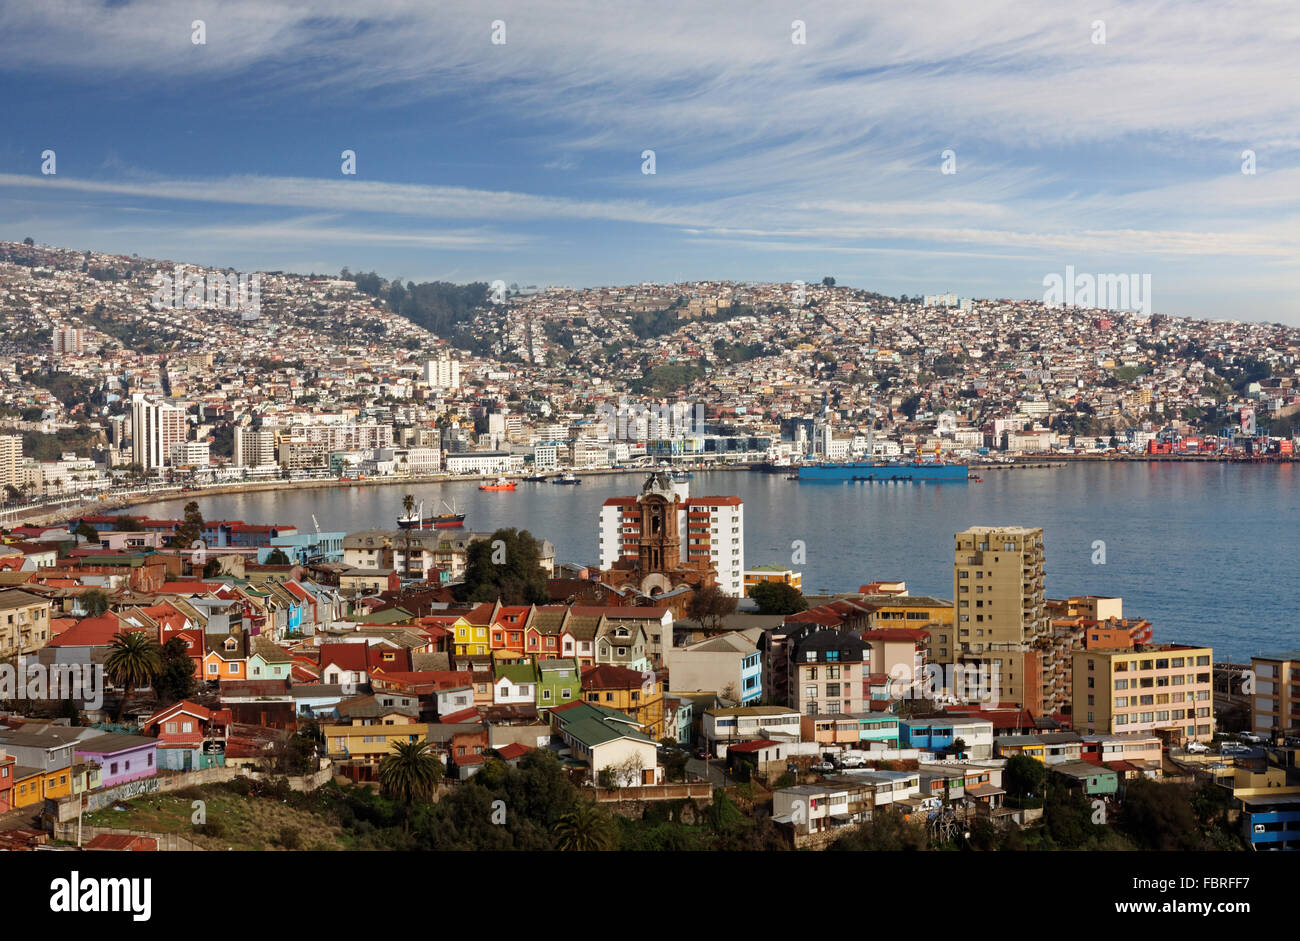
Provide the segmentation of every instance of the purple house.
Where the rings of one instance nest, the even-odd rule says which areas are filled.
[[[151,737],[125,734],[108,733],[88,738],[77,743],[75,751],[78,760],[93,761],[101,766],[101,786],[106,788],[127,782],[155,775],[157,769],[156,750],[158,741]]]

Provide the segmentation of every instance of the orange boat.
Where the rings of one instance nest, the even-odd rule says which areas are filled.
[[[481,491],[514,491],[517,485],[514,481],[510,481],[503,477],[498,477],[494,484],[480,484],[478,488]]]

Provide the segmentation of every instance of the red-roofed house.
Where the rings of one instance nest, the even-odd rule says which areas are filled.
[[[211,710],[195,703],[185,700],[160,710],[146,720],[143,727],[144,733],[158,738],[157,759],[159,769],[183,770],[195,770],[224,764],[224,755],[227,730],[231,723],[231,714],[229,709]]]

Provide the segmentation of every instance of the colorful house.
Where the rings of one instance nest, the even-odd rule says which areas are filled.
[[[293,661],[292,656],[276,644],[263,637],[256,637],[253,642],[253,651],[247,661],[247,672],[250,680],[289,680]]]
[[[6,729],[0,730],[0,749],[14,759],[14,786],[11,800],[14,807],[28,806],[46,799],[66,796],[71,793],[71,779],[77,735],[65,729],[46,728],[36,732]]]
[[[195,770],[224,765],[226,733],[232,720],[230,710],[212,710],[189,701],[182,701],[157,712],[145,721],[144,731],[157,739],[157,761],[160,768],[179,771]]]
[[[17,760],[0,749],[0,814],[7,812],[12,806],[12,795],[15,778],[14,771]]]
[[[125,734],[107,733],[89,738],[76,745],[77,758],[99,764],[101,769],[101,786],[110,787],[155,775],[157,771],[157,740],[151,737]]]
[[[653,740],[658,741],[664,738],[663,683],[654,672],[635,670],[613,665],[600,665],[582,669],[581,684],[584,702],[634,716]]]
[[[538,679],[536,705],[541,716],[552,707],[581,699],[581,680],[577,663],[571,659],[544,659],[537,662]]]
[[[202,677],[205,681],[215,682],[246,679],[246,651],[242,632],[221,635],[205,635],[205,650]]]

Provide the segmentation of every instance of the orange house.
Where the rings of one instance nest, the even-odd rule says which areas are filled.
[[[241,680],[246,678],[246,655],[241,634],[231,634],[221,637],[205,638],[206,651],[203,657],[201,678],[205,681]]]

